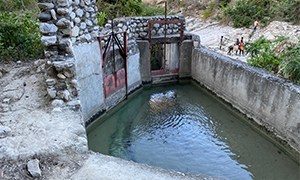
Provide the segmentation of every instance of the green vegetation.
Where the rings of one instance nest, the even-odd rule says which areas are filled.
[[[265,25],[270,22],[274,20],[282,21],[286,21],[296,23],[300,23],[300,13],[299,9],[300,5],[300,0],[293,0],[295,1],[287,0],[240,0],[235,3],[231,3],[224,11],[224,15],[228,17],[233,21],[234,27],[244,27],[244,26],[248,27],[256,20],[260,21],[261,25]]]
[[[144,3],[142,3],[142,13],[139,15],[144,16],[153,16],[164,15],[165,13],[165,8],[163,7],[157,6],[159,7],[154,7],[151,5]]]
[[[98,12],[97,17],[98,20],[98,24],[99,26],[103,26],[105,22],[105,21],[107,18],[107,16],[105,12]]]
[[[102,0],[98,0],[96,3],[100,16],[98,13],[98,18],[99,24],[103,21],[99,21],[104,19],[105,21],[108,19],[121,17],[138,16],[151,16],[164,15],[165,13],[165,8],[160,6],[156,7],[146,3],[142,3],[141,0],[118,0],[112,1]],[[175,13],[170,13],[173,14]],[[105,16],[102,15],[107,15]]]
[[[6,60],[7,61],[13,61],[33,59],[42,57],[44,53],[44,48],[41,42],[41,35],[39,32],[39,26],[40,22],[38,21],[37,17],[40,12],[37,6],[37,0],[0,0],[0,61]]]
[[[270,41],[263,37],[262,37],[255,41],[251,43],[251,42],[245,44],[245,49],[247,53],[250,53],[251,57],[247,62],[251,65],[268,70],[269,71],[279,75],[296,83],[300,84],[300,39],[298,39],[298,43],[292,43],[289,41],[289,37],[278,36],[275,41]]]
[[[141,0],[98,0],[96,3],[97,8],[98,6],[98,11],[101,12],[105,13],[107,16],[107,18],[111,19],[119,17],[123,17],[135,16],[141,14],[142,10]]]
[[[3,12],[5,13],[0,12],[0,60],[16,61],[20,60],[23,61],[29,59],[34,59],[43,56],[44,48],[41,42],[41,35],[39,32],[39,25],[40,23],[36,20],[32,20],[33,16],[31,12],[26,11],[22,14],[18,15],[17,13],[7,12]]]
[[[38,11],[37,2],[37,0],[0,0],[0,12],[17,12],[21,10],[26,11]]]

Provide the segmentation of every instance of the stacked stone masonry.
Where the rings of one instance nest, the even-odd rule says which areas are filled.
[[[112,32],[112,21],[110,20],[103,27],[99,27],[97,17],[98,8],[95,6],[96,0],[38,0],[38,6],[41,12],[39,18],[41,22],[40,29],[41,34],[43,35],[41,39],[43,44],[45,47],[45,55],[48,59],[44,65],[48,78],[46,79],[48,95],[53,99],[52,105],[57,106],[63,106],[66,101],[69,106],[80,106],[80,102],[78,95],[80,88],[77,81],[75,64],[76,64],[74,54],[74,46],[80,46],[84,44],[89,44],[93,42],[98,41],[97,37],[109,34]],[[164,16],[156,16],[154,17],[134,17],[118,18],[113,20],[114,32],[127,31],[128,47],[128,55],[136,54],[135,49],[137,49],[132,46],[137,38],[148,38],[148,20],[164,20]],[[151,29],[151,36],[162,36],[164,33],[164,24],[152,24]],[[174,24],[167,24],[167,35],[180,34],[180,23]],[[182,20],[184,31],[185,29],[185,20],[183,16],[175,16],[167,16],[167,20]],[[102,38],[102,49],[107,46],[108,37]],[[123,34],[117,34],[122,44],[123,42]],[[116,51],[118,48],[116,45],[115,47]]]
[[[41,22],[40,31],[43,35],[41,39],[43,44],[45,47],[45,54],[48,59],[46,62],[45,67],[48,77],[46,81],[48,88],[47,87],[48,94],[53,100],[52,105],[57,106],[63,106],[65,101],[69,106],[80,106],[80,102],[77,97],[79,89],[76,76],[75,59],[74,57],[73,46],[85,43],[89,43],[97,40],[99,29],[98,22],[96,16],[98,10],[95,4],[96,0],[39,0],[38,5],[41,11],[39,18]]]
[[[163,16],[154,16],[152,17],[132,17],[118,18],[113,20],[113,24],[111,20],[108,21],[108,23],[104,25],[106,26],[100,28],[100,36],[107,35],[105,34],[110,34],[112,31],[112,23],[114,28],[114,32],[118,32],[127,31],[127,39],[130,40],[134,40],[138,38],[148,38],[148,21],[159,20],[157,21],[162,21],[166,18]],[[151,25],[151,36],[155,37],[156,36],[164,36],[164,31],[165,25],[162,23],[154,23],[152,24]],[[171,23],[166,25],[167,35],[171,35],[180,34],[181,23]],[[186,30],[186,26],[185,19],[183,16],[172,15],[168,16],[167,15],[167,20],[171,21],[182,21],[183,23],[183,30]],[[109,37],[105,37],[102,41],[103,47],[104,48],[105,48]],[[120,33],[118,36],[121,41],[122,44],[123,42],[123,37]]]
[[[95,40],[98,34],[99,27],[97,26],[98,22],[96,17],[98,9],[95,5],[96,0],[39,0],[38,5],[41,11],[39,18],[41,22],[40,28],[40,32],[43,34],[42,41],[45,47],[45,53],[48,58],[59,56],[73,56],[72,48],[72,44],[78,43],[89,42]]]

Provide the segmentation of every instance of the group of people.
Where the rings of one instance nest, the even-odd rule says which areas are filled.
[[[240,42],[238,38],[236,42],[235,43],[235,44],[229,46],[228,49],[228,53],[226,54],[230,55],[231,51],[236,52],[236,56],[239,50],[239,55],[242,55],[240,54],[244,55],[244,46],[243,48],[244,42],[243,37],[241,37],[241,41]],[[223,43],[223,36],[221,36],[220,43],[220,51]]]
[[[239,55],[242,55],[240,54],[244,55],[244,49],[243,44],[244,46],[244,41],[243,37],[241,37],[241,41],[240,42],[238,38],[235,43],[235,44],[229,46],[228,49],[228,53],[226,54],[230,55],[232,53],[230,52],[235,52],[237,56],[237,54],[239,50]],[[254,23],[254,28],[253,32],[255,32],[258,26],[258,22],[256,20]],[[220,51],[223,43],[223,36],[221,36],[220,43]]]
[[[240,54],[244,55],[244,46],[243,48],[244,42],[243,37],[241,37],[241,41],[240,42],[238,38],[236,42],[236,43],[232,45],[231,44],[228,48],[228,53],[226,54],[230,55],[232,50],[234,52],[235,52],[237,56],[237,54],[239,50],[239,55],[242,55]]]

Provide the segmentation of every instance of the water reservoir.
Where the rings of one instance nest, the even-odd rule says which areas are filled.
[[[87,130],[88,136],[89,148],[94,151],[132,161],[160,167],[166,169],[171,169],[185,173],[201,174],[231,179],[232,180],[262,179],[269,180],[298,180],[300,167],[296,162],[286,155],[284,151],[272,141],[247,123],[245,119],[221,103],[209,93],[194,83],[188,84],[179,84],[155,86],[142,90],[128,100],[124,101],[90,126]]]

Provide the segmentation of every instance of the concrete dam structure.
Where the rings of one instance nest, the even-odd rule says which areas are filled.
[[[195,81],[209,90],[237,110],[248,117],[250,122],[284,146],[289,153],[299,159],[300,149],[300,88],[291,82],[266,71],[217,53],[201,46],[200,37],[186,32],[181,33],[185,28],[185,20],[183,16],[167,16],[168,22],[166,32],[166,38],[164,38],[164,23],[158,22],[164,20],[163,16],[147,17],[132,17],[115,19],[103,27],[96,26],[98,22],[96,17],[97,9],[95,5],[95,0],[74,1],[64,0],[44,0],[38,4],[42,12],[39,17],[41,21],[40,31],[43,35],[42,40],[48,60],[46,64],[47,74],[48,93],[54,102],[62,100],[72,107],[81,107],[83,125],[87,126],[100,116],[139,89],[152,84],[189,79]],[[153,70],[151,66],[152,49],[155,44],[165,52],[165,59],[158,62],[164,68]],[[162,47],[165,42],[166,46]],[[57,9],[56,13],[53,9]]]

